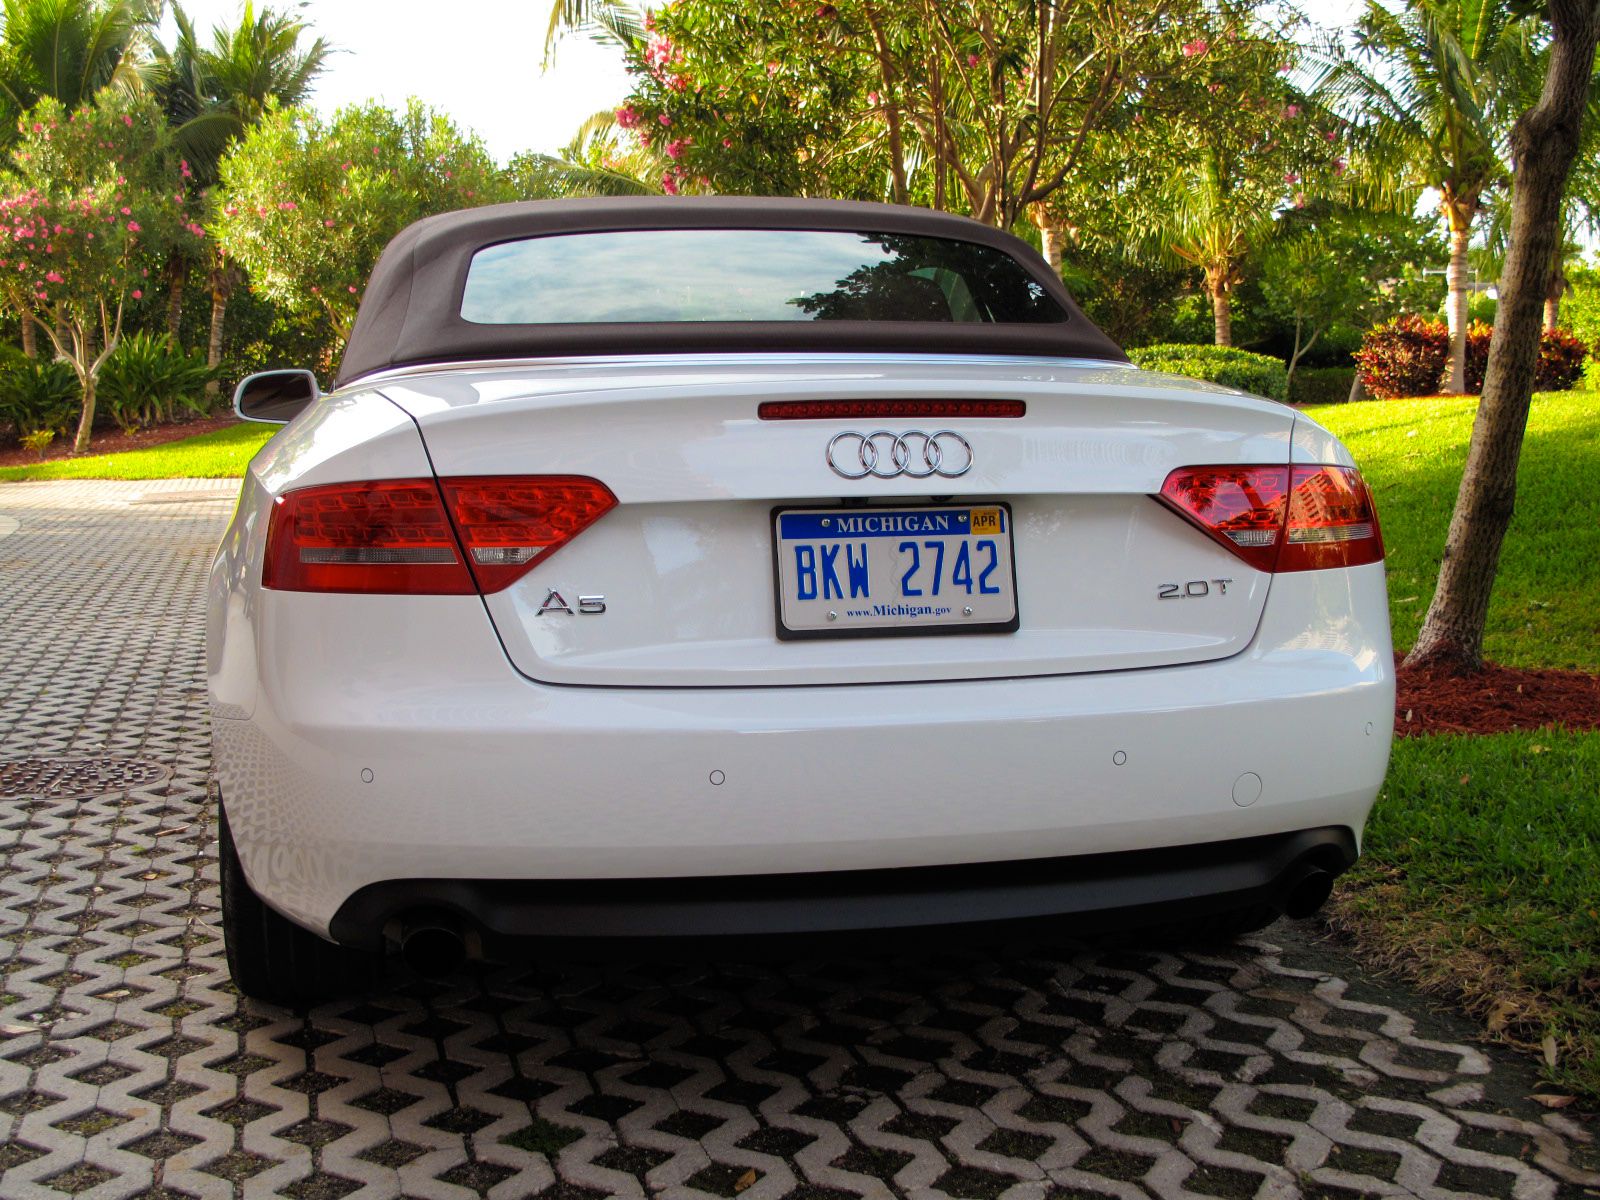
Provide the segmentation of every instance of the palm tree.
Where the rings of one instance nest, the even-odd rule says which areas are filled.
[[[0,43],[0,145],[16,139],[16,120],[43,97],[55,98],[69,111],[88,101],[105,86],[120,86],[136,92],[143,88],[150,74],[149,52],[158,3],[154,0],[4,0],[0,13],[4,23]]]
[[[241,137],[274,105],[292,107],[305,102],[334,48],[320,36],[307,47],[300,44],[308,25],[296,17],[245,1],[238,25],[213,28],[211,46],[203,45],[190,18],[176,2],[172,8],[178,36],[172,49],[159,51],[161,78],[158,90],[178,147],[191,167],[193,188],[203,194],[218,183],[220,162],[230,143]],[[209,279],[212,305],[207,362],[215,370],[221,360],[226,309],[239,276],[214,242],[210,243]],[[192,262],[176,255],[168,267],[169,296],[168,327],[175,339],[181,316],[182,294]],[[207,385],[208,394],[216,395],[216,381]]]
[[[1464,391],[1469,269],[1468,249],[1476,221],[1491,191],[1508,183],[1507,141],[1514,116],[1523,109],[1542,81],[1542,21],[1507,0],[1408,0],[1405,10],[1396,12],[1372,0],[1356,28],[1356,59],[1340,55],[1326,72],[1322,86],[1364,136],[1375,164],[1390,163],[1398,182],[1435,189],[1452,239],[1447,276],[1451,352],[1444,390],[1457,393]]]
[[[1162,250],[1202,270],[1203,288],[1212,306],[1215,345],[1232,346],[1231,301],[1234,289],[1244,281],[1242,266],[1253,249],[1274,226],[1277,205],[1224,151],[1215,145],[1207,145],[1191,160],[1176,165],[1168,187],[1158,192],[1163,218],[1153,218],[1151,227],[1162,240]]]
[[[136,92],[147,86],[152,68],[149,54],[158,0],[2,0],[0,38],[0,153],[16,140],[18,119],[46,96],[57,100],[70,111],[89,101],[104,87],[113,86]],[[28,358],[37,356],[36,331],[30,322],[22,322],[22,347]]]
[[[596,41],[625,48],[642,43],[646,35],[646,18],[643,6],[631,3],[627,0],[551,0],[544,52],[544,63],[547,68],[552,60],[556,45],[564,33],[569,31],[586,33]]]
[[[505,169],[514,194],[525,199],[595,196],[653,195],[662,193],[661,178],[671,163],[658,151],[619,139],[614,111],[604,109],[587,119],[557,155],[529,152],[514,155]]]

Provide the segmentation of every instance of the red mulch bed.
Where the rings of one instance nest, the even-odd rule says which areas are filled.
[[[209,432],[238,423],[238,418],[230,412],[224,414],[145,429],[130,435],[115,429],[94,434],[87,454],[93,455],[117,453],[145,448]],[[36,452],[20,447],[0,448],[0,466],[29,465],[41,461]],[[67,436],[57,438],[45,451],[43,462],[71,457],[72,435],[70,431]]]
[[[1569,670],[1520,670],[1487,663],[1481,672],[1458,676],[1440,669],[1400,670],[1394,728],[1396,736],[1418,736],[1439,733],[1485,734],[1558,725],[1571,729],[1600,730],[1600,676]]]

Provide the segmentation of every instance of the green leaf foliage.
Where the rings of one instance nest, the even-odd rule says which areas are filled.
[[[221,156],[229,145],[263,117],[273,103],[287,107],[304,104],[333,51],[322,37],[300,44],[308,26],[291,12],[278,12],[245,0],[238,25],[214,27],[207,45],[180,4],[171,6],[176,35],[172,48],[156,47],[156,60],[160,69],[156,92],[172,128],[175,141],[193,169],[194,187],[205,188],[215,185]]]
[[[152,101],[106,88],[89,103],[68,113],[53,99],[42,100],[22,121],[21,137],[13,152],[13,178],[0,196],[0,304],[29,322],[58,358],[72,365],[82,389],[82,409],[76,448],[87,448],[95,414],[95,387],[100,368],[121,337],[127,304],[139,299],[177,245],[203,243],[207,231],[188,214],[181,173],[162,114]]]
[[[347,337],[371,270],[385,245],[406,226],[431,214],[509,199],[508,187],[479,140],[414,99],[402,113],[374,103],[345,109],[328,121],[301,110],[270,111],[225,158],[213,213],[218,237],[227,254],[249,272],[254,289],[291,312],[325,311],[340,339]]]
[[[1167,343],[1129,351],[1130,360],[1143,369],[1208,381],[1280,401],[1287,397],[1287,373],[1283,361],[1272,357],[1227,347]]]
[[[7,347],[0,357],[0,421],[9,422],[19,435],[24,436],[41,431],[65,433],[78,409],[79,393],[78,379],[71,366],[61,361],[28,359],[18,350]]]
[[[167,336],[140,332],[124,338],[102,368],[99,384],[99,395],[119,427],[128,432],[160,422],[171,422],[180,409],[200,415],[211,407],[203,389],[215,373],[207,367],[204,355],[184,351]]]
[[[155,18],[155,7],[146,0],[4,0],[0,32],[0,146],[10,147],[16,139],[18,119],[42,99],[53,99],[69,111],[91,102],[107,86],[135,95],[143,89],[151,72],[144,52]]]

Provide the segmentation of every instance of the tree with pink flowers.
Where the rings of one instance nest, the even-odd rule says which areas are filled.
[[[1080,172],[1098,131],[1123,124],[1153,88],[1202,71],[1194,42],[1203,37],[1213,7],[1202,0],[1109,0],[1097,5],[1065,5],[1056,0],[855,0],[851,3],[800,3],[795,0],[669,0],[623,41],[635,88],[615,116],[642,143],[660,149],[669,161],[661,182],[667,192],[697,185],[723,191],[889,199],[963,212],[1008,229]]]
[[[12,152],[13,175],[0,199],[0,302],[46,339],[56,358],[73,366],[82,390],[82,408],[75,441],[75,451],[87,449],[96,411],[96,384],[102,366],[119,345],[128,302],[140,299],[176,238],[204,239],[207,231],[186,212],[178,162],[169,152],[164,117],[151,102],[108,90],[70,113],[54,100],[43,100],[20,120],[20,139]]]
[[[509,199],[508,187],[479,140],[414,100],[403,113],[375,104],[344,109],[327,121],[301,110],[270,111],[234,148],[221,165],[221,184],[213,198],[213,217],[223,251],[249,273],[252,288],[290,313],[324,312],[341,340],[347,337],[372,268],[385,245],[409,223],[434,213]]]

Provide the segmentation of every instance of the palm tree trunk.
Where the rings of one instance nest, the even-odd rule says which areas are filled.
[[[21,344],[24,355],[30,359],[37,359],[38,355],[37,340],[37,331],[32,322],[25,316],[22,321],[21,330]]]
[[[1450,352],[1441,391],[1450,394],[1465,393],[1466,334],[1468,315],[1470,267],[1468,261],[1468,245],[1470,240],[1472,212],[1461,204],[1446,200],[1445,206],[1451,229],[1452,250],[1447,269],[1447,319],[1450,343]]]
[[[1530,407],[1539,347],[1540,311],[1549,291],[1553,257],[1562,234],[1560,208],[1579,143],[1600,34],[1600,11],[1591,0],[1550,0],[1547,8],[1554,33],[1540,100],[1514,124],[1511,141],[1514,168],[1512,229],[1481,400],[1470,441],[1466,465],[1443,552],[1438,586],[1406,666],[1441,665],[1468,672],[1481,667],[1484,629],[1503,539],[1514,510],[1518,464]]]
[[[1559,326],[1561,302],[1570,285],[1564,267],[1564,253],[1566,248],[1563,244],[1557,251],[1552,267],[1550,282],[1546,291],[1543,315],[1543,331],[1549,333],[1555,332]]]
[[[1231,290],[1226,268],[1208,267],[1205,273],[1205,289],[1212,303],[1214,323],[1214,339],[1217,346],[1232,346],[1231,321]]]
[[[1213,294],[1212,301],[1214,322],[1215,342],[1216,346],[1232,347],[1231,322],[1231,304],[1229,294],[1225,291],[1219,290]]]

